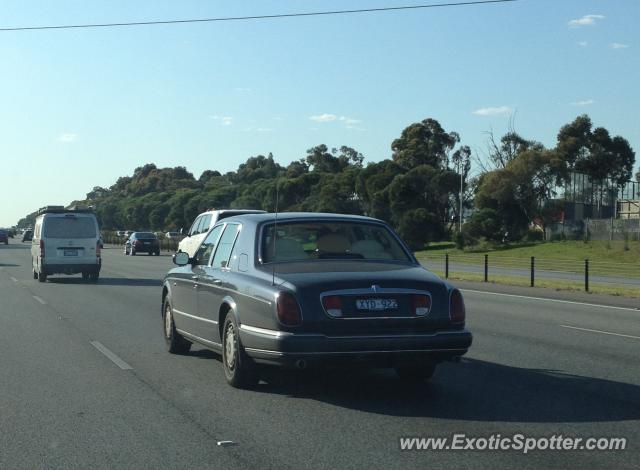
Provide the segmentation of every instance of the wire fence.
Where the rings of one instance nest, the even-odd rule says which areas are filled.
[[[640,268],[636,265],[611,262],[569,259],[555,259],[531,257],[530,258],[495,256],[488,254],[438,254],[425,254],[420,258],[429,268],[443,271],[446,279],[457,272],[468,273],[479,273],[484,282],[489,282],[493,276],[526,277],[530,279],[530,285],[534,287],[537,279],[558,279],[583,282],[585,291],[589,291],[589,284],[593,281],[600,283],[617,284],[627,284],[631,287],[637,286],[640,290]]]

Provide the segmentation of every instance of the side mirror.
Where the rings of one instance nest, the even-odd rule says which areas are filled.
[[[184,252],[177,252],[177,253],[173,255],[173,263],[179,266],[184,266],[188,264],[189,264],[190,258],[188,253]]]

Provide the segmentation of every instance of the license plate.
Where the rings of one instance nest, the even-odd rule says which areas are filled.
[[[64,250],[64,256],[77,256],[77,250]]]
[[[398,304],[396,299],[356,299],[356,308],[359,310],[365,310],[374,311],[389,310],[398,309]]]

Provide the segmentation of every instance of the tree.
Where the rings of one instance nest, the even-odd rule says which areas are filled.
[[[562,127],[558,134],[556,150],[557,156],[566,166],[565,179],[568,178],[568,171],[574,171],[586,174],[593,180],[600,181],[611,179],[615,185],[621,186],[631,179],[633,166],[635,162],[635,154],[627,140],[619,136],[611,137],[609,132],[605,128],[599,127],[592,130],[592,121],[587,114],[578,116],[573,122]]]
[[[428,118],[419,123],[412,124],[403,130],[400,138],[394,140],[391,146],[393,153],[392,160],[407,170],[423,165],[427,165],[436,168],[447,168],[449,164],[449,153],[461,139],[456,132],[446,133],[437,120]]]

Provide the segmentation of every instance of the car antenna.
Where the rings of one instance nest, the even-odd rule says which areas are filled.
[[[278,180],[276,180],[276,189],[275,212],[274,230],[273,239],[273,255],[272,278],[272,285],[275,286],[275,265],[277,258],[276,247],[277,229],[278,209],[279,193],[279,189]]]

